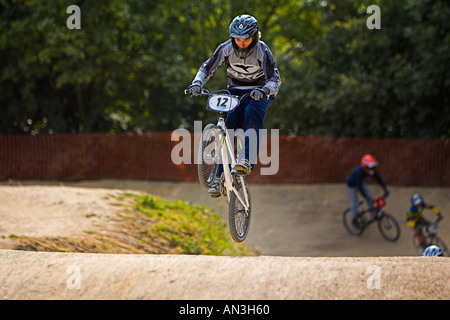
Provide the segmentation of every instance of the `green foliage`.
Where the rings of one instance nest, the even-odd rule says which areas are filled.
[[[386,137],[448,137],[450,133],[450,49],[450,4],[444,0],[372,0],[327,1],[323,0],[206,1],[190,0],[158,1],[119,0],[99,1],[74,1],[0,0],[0,104],[2,112],[0,119],[0,133],[60,133],[165,130],[171,131],[179,127],[193,128],[194,120],[213,121],[216,115],[205,112],[203,100],[185,97],[183,91],[191,82],[198,68],[212,53],[216,46],[228,39],[228,26],[232,18],[242,12],[257,16],[264,41],[269,45],[276,59],[283,81],[279,95],[269,110],[265,124],[266,128],[279,128],[283,134]],[[77,4],[81,10],[81,30],[69,30],[66,26],[67,6]],[[381,30],[368,30],[366,7],[373,4],[381,8]],[[222,66],[206,86],[212,90],[225,87],[225,72]]]
[[[252,250],[244,244],[235,244],[231,239],[225,222],[209,208],[203,205],[193,206],[180,200],[174,201],[169,201],[165,199],[148,195],[136,196],[136,209],[143,213],[148,217],[152,219],[155,223],[147,228],[146,235],[149,239],[158,239],[158,242],[167,242],[170,247],[178,247],[182,249],[182,253],[189,254],[222,255],[253,255]]]
[[[450,133],[449,94],[449,68],[450,64],[449,43],[450,39],[448,20],[444,17],[450,13],[448,1],[394,1],[369,1],[381,8],[381,30],[369,30],[366,26],[366,21],[369,16],[366,12],[367,1],[310,2],[310,7],[315,12],[308,12],[308,6],[304,7],[303,16],[310,15],[305,21],[319,21],[310,25],[306,32],[293,33],[292,38],[286,42],[297,40],[297,44],[291,46],[278,58],[282,76],[284,76],[283,92],[277,104],[277,109],[273,108],[268,116],[267,126],[281,127],[282,131],[297,134],[306,134],[340,136],[393,137],[448,137]],[[286,113],[297,121],[286,121]]]

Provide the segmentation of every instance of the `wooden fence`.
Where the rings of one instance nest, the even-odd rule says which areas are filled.
[[[189,134],[190,143],[169,132],[148,132],[144,133],[53,135],[0,135],[0,180],[49,180],[66,181],[108,179],[133,179],[187,181],[196,181],[195,142],[199,135]],[[372,154],[379,161],[379,171],[388,185],[450,187],[450,140],[394,139],[343,138],[281,135],[272,140],[272,135],[263,138],[262,148],[267,147],[266,158],[259,162],[248,181],[255,183],[288,184],[295,183],[343,183],[347,175],[366,153]],[[175,165],[173,155],[191,159]],[[178,153],[182,142],[190,147]],[[265,171],[276,174],[264,174]]]

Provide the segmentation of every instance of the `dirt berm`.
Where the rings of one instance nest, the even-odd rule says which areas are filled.
[[[440,208],[445,218],[440,225],[439,235],[450,244],[449,188],[412,188],[392,187],[386,210],[397,218],[401,225],[401,237],[395,244],[383,240],[374,225],[360,237],[351,236],[342,228],[341,213],[348,205],[348,197],[343,185],[280,185],[276,186],[256,185],[251,186],[254,208],[251,228],[247,243],[258,248],[263,254],[257,257],[194,256],[189,255],[103,254],[32,252],[11,250],[11,235],[31,237],[67,237],[84,235],[86,231],[100,232],[108,228],[115,209],[105,198],[112,193],[124,190],[141,190],[170,199],[180,199],[212,206],[226,219],[226,205],[223,200],[212,200],[196,183],[113,181],[94,181],[60,185],[31,182],[19,185],[0,184],[0,277],[0,299],[252,299],[449,299],[450,258],[444,257],[417,257],[412,245],[412,233],[404,223],[404,216],[409,204],[411,194],[416,191],[421,192],[427,200]]]
[[[321,257],[276,257],[270,256],[248,257],[233,257],[170,255],[117,255],[74,253],[53,253],[0,250],[0,298],[5,299],[203,299],[259,300],[270,299],[449,299],[448,281],[450,264],[448,258],[401,257],[355,258]]]

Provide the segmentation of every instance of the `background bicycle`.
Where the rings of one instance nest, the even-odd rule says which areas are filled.
[[[422,218],[424,222],[421,228],[418,229],[418,232],[415,232],[412,238],[413,245],[418,255],[422,255],[424,250],[429,246],[434,245],[440,247],[442,251],[444,256],[450,256],[449,251],[444,241],[437,235],[438,229],[438,223],[443,219],[437,219],[435,222],[431,223],[428,219]]]
[[[400,228],[396,219],[391,215],[381,209],[386,205],[385,197],[380,197],[375,200],[375,208],[371,210],[367,208],[358,210],[357,216],[354,224],[350,207],[343,212],[343,223],[346,230],[352,235],[361,235],[370,224],[377,222],[379,232],[385,240],[393,242],[397,241],[400,236]],[[359,206],[363,205],[363,201],[360,201]]]

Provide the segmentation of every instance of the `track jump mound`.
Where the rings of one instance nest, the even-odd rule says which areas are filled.
[[[158,195],[212,205],[220,214],[226,207],[220,202],[213,202],[197,184],[165,183],[149,182],[138,184],[129,182],[103,181],[104,190],[98,184],[72,187],[56,186],[0,186],[0,299],[178,299],[182,300],[219,299],[229,300],[312,299],[449,299],[450,259],[445,257],[417,257],[412,247],[410,234],[403,230],[401,239],[395,243],[385,242],[374,228],[358,238],[348,235],[342,227],[341,216],[342,210],[347,204],[347,196],[341,186],[331,185],[303,186],[253,186],[256,212],[248,242],[261,248],[262,256],[240,257],[192,255],[70,253],[11,250],[12,236],[37,237],[57,237],[61,238],[112,231],[116,208],[108,198],[114,190],[139,189]],[[392,188],[390,208],[400,222],[404,214],[403,210],[415,188]],[[450,212],[447,189],[434,189],[420,188],[421,192],[433,203],[439,203],[443,213]],[[440,227],[440,235],[448,241],[450,219],[446,218]]]
[[[204,299],[250,300],[281,299],[450,299],[448,277],[449,279],[450,262],[449,258],[433,257],[380,257],[342,258],[273,257],[269,256],[249,257],[200,256],[178,255],[155,255],[60,253],[30,252],[7,250],[0,250],[0,299],[187,299],[191,300]]]

